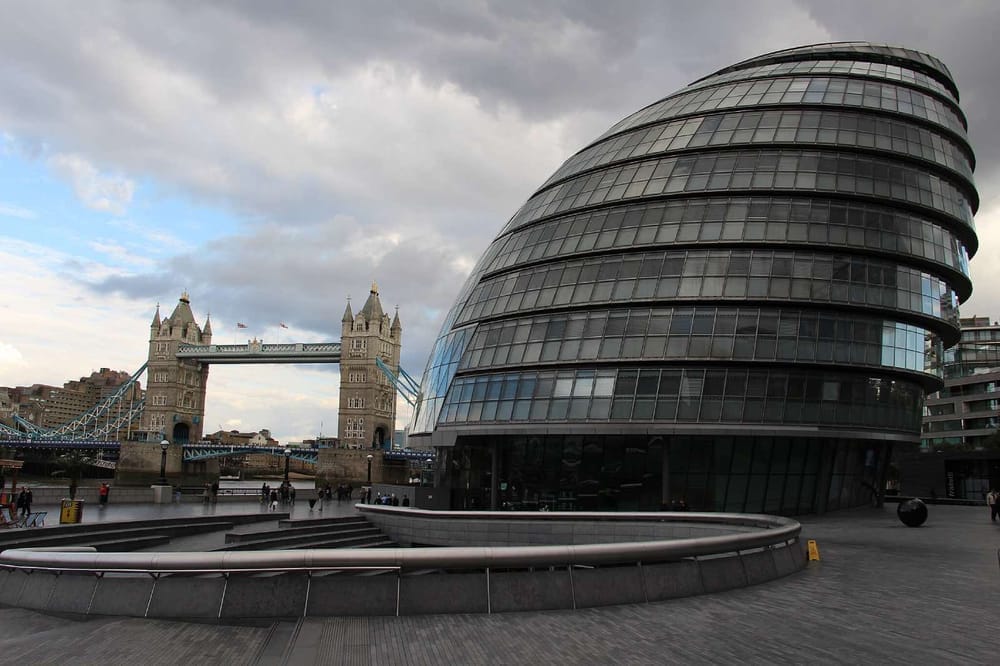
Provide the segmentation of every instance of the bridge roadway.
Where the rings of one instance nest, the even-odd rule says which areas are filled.
[[[803,519],[803,537],[818,539],[822,561],[811,563],[806,571],[765,585],[718,594],[650,604],[581,610],[488,615],[307,619],[264,626],[230,626],[111,618],[78,622],[11,608],[0,609],[0,625],[11,630],[0,632],[0,663],[153,664],[461,664],[618,663],[645,664],[727,662],[926,664],[996,663],[1000,634],[995,613],[1000,606],[1000,574],[997,557],[1000,525],[990,523],[985,507],[931,506],[928,524],[916,530],[901,526],[890,506]]]

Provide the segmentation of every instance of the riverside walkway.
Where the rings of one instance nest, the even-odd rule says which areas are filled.
[[[894,504],[881,509],[854,510],[803,520],[803,539],[817,539],[822,559],[802,572],[771,583],[717,594],[649,604],[580,610],[505,614],[353,618],[313,618],[255,626],[228,626],[117,618],[72,621],[18,609],[0,608],[0,648],[0,663],[148,664],[456,664],[619,663],[642,664],[723,662],[939,664],[996,663],[1000,634],[992,612],[1000,606],[999,525],[990,523],[985,507],[930,506],[930,520],[920,529],[905,528],[896,518]]]

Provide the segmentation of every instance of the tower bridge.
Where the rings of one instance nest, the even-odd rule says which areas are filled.
[[[210,366],[214,364],[337,363],[341,370],[339,433],[345,447],[380,448],[391,439],[395,421],[395,385],[378,367],[379,362],[390,369],[390,376],[398,375],[402,328],[398,314],[391,320],[381,306],[377,284],[373,283],[364,306],[355,314],[348,304],[341,322],[341,342],[267,344],[255,338],[244,344],[223,345],[213,344],[210,318],[202,328],[196,321],[185,292],[169,317],[161,318],[158,306],[150,327],[146,396],[139,439],[183,444],[202,441],[205,398]]]
[[[118,469],[120,476],[141,476],[160,467],[160,441],[168,442],[168,469],[178,474],[192,466],[200,473],[212,474],[205,461],[239,453],[262,453],[258,449],[243,451],[204,443],[204,413],[211,364],[278,364],[337,363],[340,367],[339,435],[343,447],[355,452],[354,457],[366,450],[382,450],[392,437],[395,423],[397,389],[409,400],[416,389],[413,381],[399,367],[402,330],[398,309],[392,318],[382,309],[377,284],[373,283],[365,303],[355,314],[349,300],[341,320],[341,340],[315,343],[266,343],[255,338],[244,344],[213,344],[210,317],[201,327],[192,312],[189,294],[183,292],[170,315],[162,318],[158,304],[150,326],[148,357],[125,385],[86,413],[54,429],[44,429],[28,422],[0,425],[0,445],[23,449],[56,449],[120,450]],[[299,450],[291,455],[314,462],[322,458],[314,451]],[[379,453],[379,461],[406,460],[406,456]],[[142,376],[147,381],[144,393],[137,390]],[[410,457],[423,460],[428,452],[415,452]]]

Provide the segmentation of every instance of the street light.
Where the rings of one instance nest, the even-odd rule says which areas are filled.
[[[167,485],[167,482],[165,474],[167,450],[170,444],[168,440],[164,439],[160,442],[161,454],[161,460],[159,484],[162,485]]]
[[[284,475],[284,482],[287,484],[289,481],[289,466],[291,454],[292,452],[290,448],[285,448],[284,451],[285,460]]]
[[[368,492],[370,498],[371,488],[371,473],[372,463],[374,456],[371,454],[367,454],[367,484],[369,488]]]

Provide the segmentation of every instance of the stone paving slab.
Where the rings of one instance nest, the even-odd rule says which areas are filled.
[[[984,508],[931,506],[927,526],[910,530],[897,521],[891,508],[843,512],[803,520],[803,537],[817,539],[822,559],[801,573],[755,587],[655,603],[567,611],[474,615],[301,619],[293,632],[274,632],[270,629],[107,618],[78,623],[17,609],[0,609],[0,627],[17,627],[17,635],[0,631],[0,663],[199,664],[437,664],[758,663],[975,664],[998,663],[1000,629],[994,615],[1000,607],[999,525],[991,524]]]
[[[249,664],[263,645],[268,633],[268,628],[208,625],[180,622],[107,618],[75,621],[14,609],[0,609],[0,664],[39,665],[109,666],[121,664],[138,664],[142,666],[154,666],[178,664]]]

